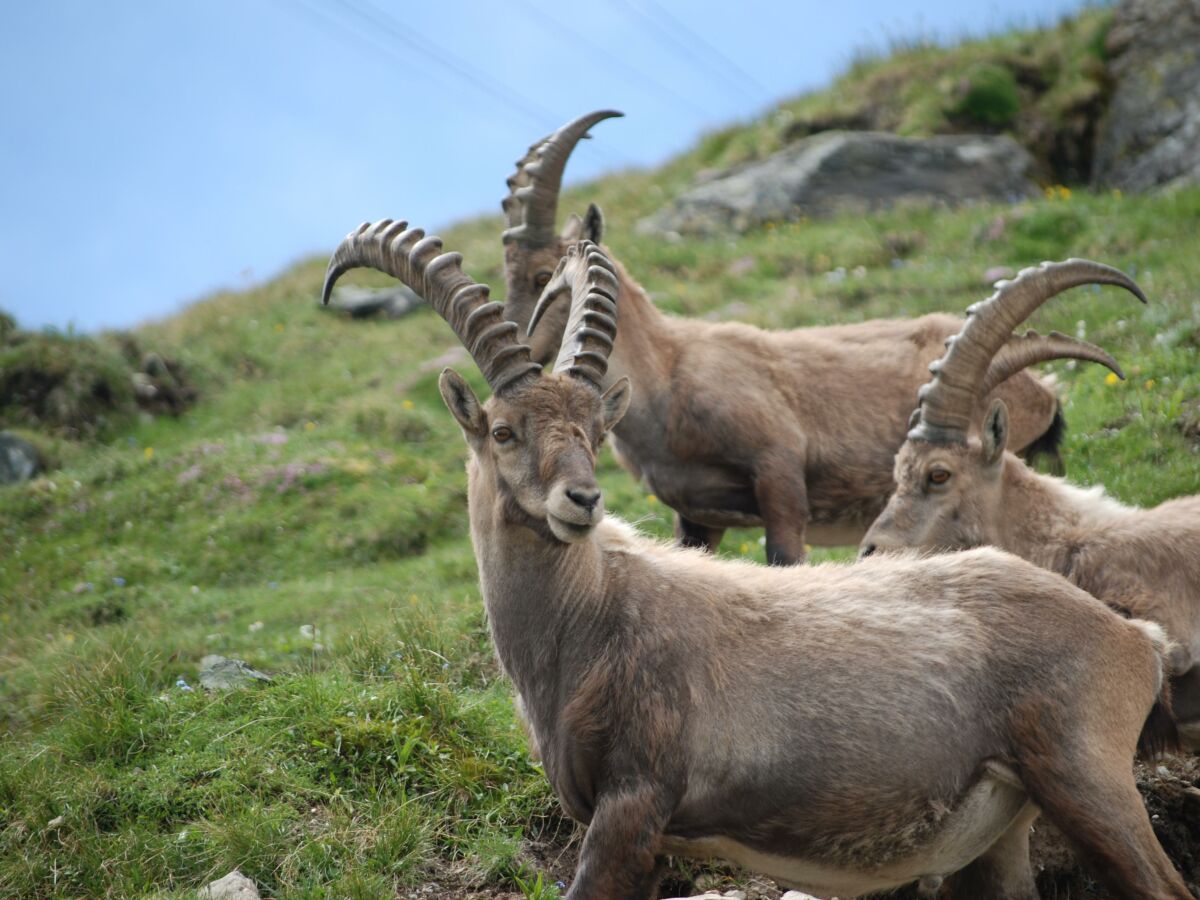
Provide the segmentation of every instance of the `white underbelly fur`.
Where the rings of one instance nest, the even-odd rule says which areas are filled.
[[[852,870],[805,859],[760,852],[727,837],[688,839],[664,837],[663,852],[695,858],[721,858],[772,878],[791,888],[796,888],[822,898],[837,897],[842,900],[877,891],[890,889],[926,877],[945,877],[961,869],[989,848],[1032,803],[1011,773],[996,765],[993,771],[987,771],[946,818],[931,841],[912,855],[874,869]]]

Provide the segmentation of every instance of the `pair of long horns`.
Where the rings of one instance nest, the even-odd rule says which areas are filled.
[[[1056,263],[1047,262],[1022,270],[1014,280],[997,282],[995,294],[969,308],[963,330],[947,341],[947,353],[928,367],[935,377],[918,391],[919,404],[908,438],[935,443],[965,443],[977,402],[1005,380],[1030,365],[1058,358],[1071,358],[1101,363],[1122,378],[1125,376],[1114,357],[1095,345],[1055,332],[1042,336],[1031,330],[1021,337],[1013,334],[1014,329],[1045,302],[1069,288],[1087,284],[1109,284],[1125,288],[1146,304],[1147,298],[1135,282],[1116,268],[1088,260],[1072,259]]]
[[[478,364],[494,393],[500,393],[528,379],[540,376],[541,367],[532,360],[529,346],[518,339],[518,325],[504,319],[502,303],[489,300],[489,287],[473,281],[461,268],[462,254],[442,251],[442,240],[402,221],[386,219],[376,223],[365,223],[341,241],[330,261],[323,286],[322,302],[327,304],[336,280],[350,268],[369,267],[397,278],[429,303],[444,318]],[[581,241],[560,263],[556,278],[570,286],[572,307],[560,354],[554,369],[586,380],[599,390],[616,333],[617,280],[611,262],[596,245]]]
[[[553,134],[533,144],[525,156],[516,163],[517,171],[506,180],[511,193],[501,202],[507,224],[502,238],[505,243],[515,242],[531,247],[551,246],[556,239],[557,205],[566,163],[578,142],[588,136],[589,129],[602,120],[624,115],[614,110],[602,110],[585,115],[563,126]]]

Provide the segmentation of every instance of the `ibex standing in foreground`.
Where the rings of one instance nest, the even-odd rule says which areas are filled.
[[[920,880],[931,890],[946,877],[959,898],[1035,898],[1027,850],[1028,829],[1039,808],[1074,841],[1100,881],[1122,898],[1190,898],[1154,836],[1130,769],[1143,726],[1170,725],[1161,691],[1165,640],[1158,625],[1123,619],[1059,577],[992,548],[929,559],[906,558],[792,569],[768,568],[660,544],[605,516],[593,467],[602,442],[630,406],[629,380],[602,389],[616,330],[618,280],[603,253],[586,241],[572,248],[559,274],[573,287],[564,341],[552,373],[544,374],[501,310],[460,268],[460,257],[406,224],[385,222],[351,233],[331,259],[324,296],[340,273],[366,259],[424,296],[467,346],[494,391],[485,405],[452,369],[441,373],[440,392],[466,437],[471,530],[489,624],[500,663],[517,690],[550,781],[568,815],[589,825],[568,900],[652,900],[665,854],[726,858],[823,896],[849,897]]]
[[[663,315],[618,262],[623,327],[612,352],[605,388],[628,375],[636,389],[631,407],[613,434],[613,448],[624,465],[677,514],[676,533],[684,545],[716,549],[727,526],[765,526],[768,563],[789,564],[804,560],[806,543],[824,546],[855,545],[884,504],[891,487],[892,458],[903,440],[914,393],[927,377],[927,367],[963,322],[956,315],[934,314],[910,320],[877,320],[864,323],[773,332],[735,323],[714,323]],[[573,215],[561,236],[554,230],[558,197],[567,157],[590,126],[618,113],[606,111],[583,116],[532,147],[508,182],[511,192],[505,199],[506,317],[528,331],[534,361],[547,364],[557,354],[567,315],[566,291],[544,291],[559,261],[575,239],[601,240],[602,216],[593,204],[583,220]],[[1062,429],[1055,392],[1028,373],[1021,373],[995,391],[1012,409],[1013,448],[1055,452]]]
[[[996,399],[985,413],[979,438],[968,437],[968,427],[976,422],[978,398],[1020,366],[1060,356],[1066,337],[1029,335],[1006,343],[1011,331],[1066,283],[1093,280],[1094,264],[1075,260],[1024,270],[1014,281],[1002,283],[994,296],[970,310],[967,323],[935,370],[935,377],[921,391],[914,426],[895,460],[895,494],[862,541],[862,555],[898,548],[957,549],[992,544],[1060,574],[1098,598],[1137,617],[1159,622],[1180,648],[1173,703],[1188,745],[1200,750],[1200,602],[1200,496],[1172,500],[1152,509],[1129,508],[1104,495],[1102,488],[1079,489],[1058,478],[1037,474],[1007,450],[1010,428],[1004,403]],[[1097,347],[1091,357],[1121,375],[1117,362]],[[1126,279],[1123,285],[1141,296],[1135,284]]]

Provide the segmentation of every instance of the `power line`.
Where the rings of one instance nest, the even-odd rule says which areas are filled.
[[[340,5],[369,24],[381,29],[421,55],[455,74],[464,81],[537,123],[539,128],[555,127],[558,117],[552,112],[518,95],[473,66],[411,28],[407,28],[393,16],[375,7],[367,0],[336,0]]]
[[[763,97],[770,98],[771,92],[752,75],[740,66],[718,48],[692,29],[655,0],[641,0],[651,9],[657,11],[660,17],[678,32],[689,38],[697,44],[707,49],[711,56],[721,61],[726,69]]]
[[[634,0],[619,0],[625,8],[633,12],[670,44],[674,47],[677,55],[710,80],[744,94],[748,94],[743,73],[730,61],[708,44],[700,39],[658,8],[659,14],[665,16],[669,24],[665,24]],[[726,78],[714,77],[716,68],[726,68]],[[706,52],[710,59],[706,61],[700,58]],[[733,74],[733,78],[728,77],[729,72]]]
[[[325,24],[332,22],[344,34],[349,34],[396,59],[409,63],[412,59],[392,45],[377,39],[380,32],[404,45],[431,62],[443,74],[438,80],[444,84],[446,75],[470,85],[535,124],[539,133],[549,133],[561,123],[561,117],[535,103],[531,102],[413,29],[404,27],[398,20],[364,0],[337,0],[338,4],[361,26],[366,23],[365,34],[352,24],[350,19],[328,8],[309,3],[304,0],[280,0],[288,9],[301,10]],[[633,162],[603,145],[592,146],[611,165],[630,166]],[[437,77],[438,71],[430,71],[431,76]]]
[[[533,19],[549,31],[556,32],[572,42],[590,50],[599,57],[623,70],[630,79],[640,87],[651,87],[665,97],[669,97],[673,103],[681,103],[688,107],[692,112],[701,116],[708,116],[710,111],[700,106],[685,95],[666,85],[624,60],[614,56],[611,49],[600,46],[588,37],[549,15],[545,10],[539,8],[529,0],[510,0],[525,11],[528,17]]]

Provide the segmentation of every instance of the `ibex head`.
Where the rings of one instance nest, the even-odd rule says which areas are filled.
[[[517,336],[517,325],[504,319],[502,305],[488,299],[489,287],[474,282],[462,271],[459,253],[441,253],[442,241],[402,222],[385,221],[361,226],[338,245],[327,272],[323,295],[326,302],[337,278],[348,269],[366,265],[396,277],[424,298],[446,320],[469,351],[492,388],[493,396],[482,404],[464,378],[450,368],[443,371],[438,385],[444,400],[462,429],[480,474],[504,508],[505,516],[559,542],[583,541],[603,517],[603,500],[595,478],[595,456],[605,435],[623,416],[631,399],[629,379],[623,378],[602,394],[601,385],[616,332],[618,282],[607,257],[594,245],[585,241],[573,246],[552,274],[572,286],[566,335],[552,373],[546,375]]]
[[[1145,295],[1130,278],[1114,268],[1086,260],[1073,259],[1023,270],[1015,280],[999,282],[992,297],[969,308],[967,321],[958,335],[949,339],[947,353],[929,367],[934,377],[918,392],[919,404],[910,421],[910,431],[894,462],[895,492],[860,544],[860,556],[899,548],[960,549],[998,542],[1002,521],[1001,483],[1005,465],[1023,465],[1005,452],[1008,435],[1008,413],[1002,401],[994,401],[983,416],[978,436],[968,435],[981,400],[998,385],[1028,365],[1063,357],[1099,362],[1124,378],[1116,359],[1095,345],[1054,332],[1044,336],[1032,331],[1018,337],[1012,331],[1047,300],[1069,288],[1091,283],[1120,285],[1146,303]]]
[[[583,219],[573,213],[560,233],[556,231],[557,207],[564,169],[571,152],[592,126],[605,119],[623,114],[608,110],[591,113],[565,125],[553,134],[535,143],[517,164],[517,171],[506,180],[510,191],[502,203],[506,220],[506,229],[503,234],[506,258],[506,290],[505,317],[526,332],[535,303],[550,280],[569,245],[581,239],[600,244],[603,228],[603,217],[598,207],[591,203]],[[530,340],[533,358],[543,364],[553,358],[563,334],[565,310],[555,309],[549,318],[556,318]]]

